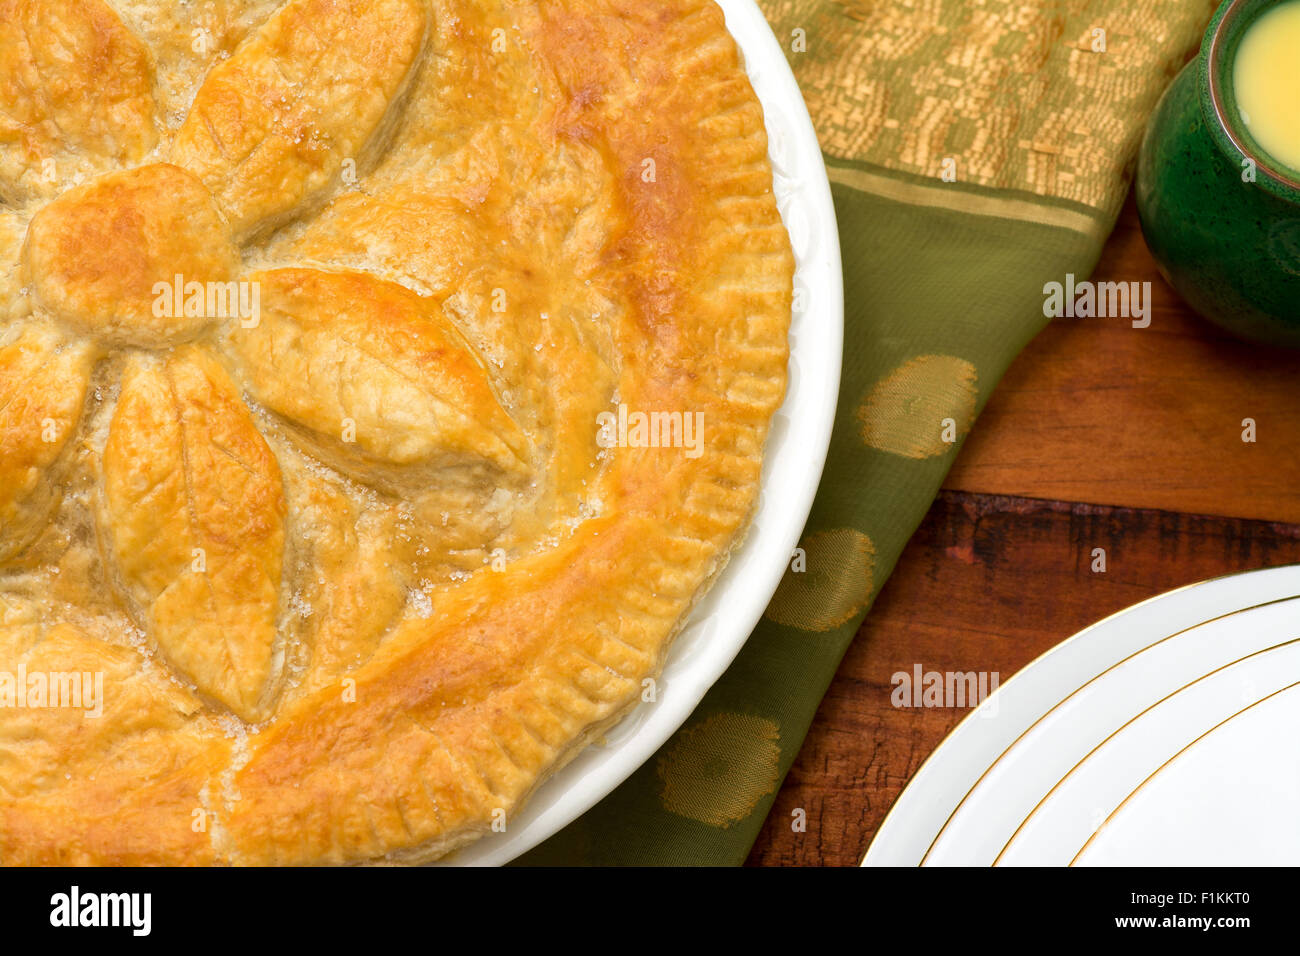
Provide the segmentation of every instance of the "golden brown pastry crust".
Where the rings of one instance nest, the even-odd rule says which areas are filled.
[[[87,175],[139,161],[156,144],[151,64],[148,49],[103,0],[84,0],[78,3],[51,3],[44,0],[0,0],[0,198],[12,202],[51,195],[73,175]]]
[[[485,833],[500,812],[509,820],[538,783],[637,702],[687,613],[726,561],[754,507],[768,422],[784,396],[793,258],[772,196],[762,112],[711,0],[523,2],[296,0],[279,9],[227,0],[204,14],[215,52],[185,54],[171,4],[136,1],[113,8],[61,0],[0,1],[0,30],[19,31],[22,16],[115,18],[95,34],[124,104],[138,104],[140,50],[153,59],[166,105],[197,89],[189,114],[151,104],[143,130],[135,105],[112,118],[75,112],[67,137],[0,115],[0,255],[25,235],[21,285],[0,261],[0,693],[5,670],[102,673],[104,714],[0,707],[0,863],[321,863],[432,859]],[[141,283],[178,261],[187,280],[249,282],[261,294],[256,317],[142,310]],[[602,447],[598,415],[619,409],[700,416],[698,447]],[[116,272],[99,248],[78,252],[77,237],[96,237],[96,203],[123,225]],[[78,160],[47,192],[30,188],[27,170],[47,153]],[[38,81],[24,117],[61,108]],[[75,72],[46,84],[93,83]]]
[[[150,347],[193,338],[209,320],[182,312],[158,316],[156,284],[182,274],[186,281],[226,283],[238,272],[238,254],[229,237],[229,231],[205,187],[191,173],[171,164],[152,164],[106,175],[89,184],[69,191],[38,210],[28,226],[22,259],[22,274],[35,306],[41,311],[106,344],[128,344]]]
[[[253,723],[269,715],[284,547],[284,497],[278,462],[255,426],[233,382],[215,358],[195,346],[181,346],[161,358],[134,354],[128,362],[102,456],[108,552],[145,626],[162,655],[193,680],[198,690]]]
[[[364,479],[375,475],[377,464],[400,466],[389,471],[416,481],[436,477],[410,466],[427,463],[437,468],[482,461],[508,471],[527,468],[527,439],[499,403],[487,373],[436,303],[402,286],[359,273],[293,268],[255,272],[250,279],[260,287],[261,315],[255,329],[233,328],[228,338],[229,352],[237,358],[250,394],[259,404],[315,432],[318,447],[333,444],[335,453],[324,455],[345,472],[353,461]],[[344,421],[350,422],[348,449],[334,439]]]

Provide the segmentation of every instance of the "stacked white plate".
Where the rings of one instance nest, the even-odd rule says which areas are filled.
[[[862,865],[1300,865],[1300,565],[1236,574],[1173,591],[1112,616],[1051,650],[1001,687],[966,718],[924,764],[888,814]]]

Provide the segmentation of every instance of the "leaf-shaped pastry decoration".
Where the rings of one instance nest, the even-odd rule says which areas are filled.
[[[500,404],[484,367],[434,300],[423,298],[405,287],[359,273],[335,273],[304,269],[280,269],[251,275],[261,291],[261,317],[255,328],[233,327],[229,333],[230,350],[238,357],[247,388],[260,403],[330,441],[335,449],[388,465],[408,466],[420,463],[437,467],[488,463],[506,472],[521,473],[527,468],[528,440]]]
[[[17,202],[34,195],[50,195],[80,174],[139,161],[154,145],[158,137],[153,119],[152,66],[149,52],[104,0],[0,0],[0,195]]]
[[[151,670],[142,666],[141,653],[133,647],[110,644],[72,625],[47,621],[40,639],[4,659],[6,668],[33,674],[87,675],[88,679],[75,685],[81,706],[52,706],[39,709],[0,707],[0,793],[9,804],[25,795],[8,789],[9,783],[28,780],[38,792],[51,787],[68,772],[76,776],[93,775],[96,769],[110,763],[116,771],[131,769],[142,774],[160,770],[148,747],[134,747],[141,735],[183,730],[187,720],[200,707],[194,696],[169,681],[159,681]],[[63,690],[51,680],[51,701]]]
[[[483,261],[487,237],[473,215],[458,198],[403,191],[399,197],[379,198],[351,190],[330,201],[319,216],[277,250],[285,257],[301,261],[329,262],[340,268],[380,271],[418,282],[420,290],[444,299],[456,292],[472,262]],[[391,242],[392,236],[402,236],[402,242]]]
[[[211,69],[172,148],[172,161],[191,170],[208,186],[237,234],[271,224],[334,182],[347,159],[355,162],[389,115],[415,64],[426,33],[427,15],[423,0],[293,0],[276,13],[226,61]]]
[[[60,497],[58,482],[52,472],[81,418],[94,355],[87,345],[64,345],[54,332],[29,326],[6,348],[0,348],[0,559],[7,558],[29,544],[32,537],[45,527],[50,514]]]
[[[279,466],[251,419],[229,377],[215,360],[195,347],[183,347],[164,359],[135,356],[126,372],[104,452],[106,513],[117,569],[144,611],[148,628],[162,653],[204,692],[247,720],[262,719],[270,702],[284,544],[284,504]]]

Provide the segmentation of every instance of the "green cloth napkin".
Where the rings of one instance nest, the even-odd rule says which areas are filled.
[[[789,571],[744,650],[678,733],[612,795],[518,862],[531,865],[616,864],[737,865],[745,860],[835,671],[874,598],[938,491],[962,440],[1011,360],[1044,325],[1044,284],[1089,275],[1122,204],[1142,130],[1161,92],[1197,44],[1215,5],[1204,0],[759,0],[804,92],[825,157],[839,222],[846,296],[844,368],[835,427],[826,469],[801,545],[805,558]]]

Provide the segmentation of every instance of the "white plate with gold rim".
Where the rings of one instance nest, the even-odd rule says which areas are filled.
[[[862,865],[1283,865],[1300,863],[1300,684],[1300,565],[1235,574],[1170,592],[1112,616],[1058,646],[1017,674],[963,721],[924,764],[890,811]]]

